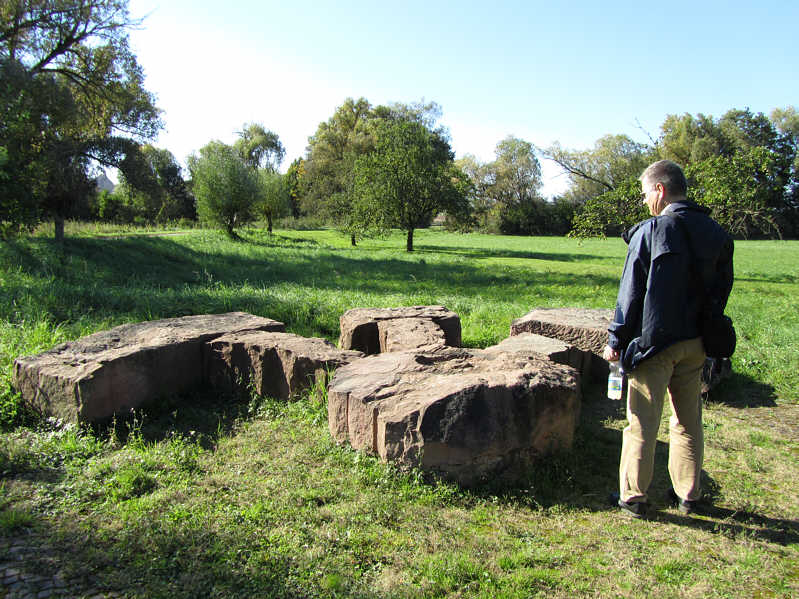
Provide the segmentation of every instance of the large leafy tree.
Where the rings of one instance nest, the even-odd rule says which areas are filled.
[[[781,203],[774,200],[782,197],[784,186],[782,178],[778,174],[780,169],[774,165],[780,157],[762,145],[738,150],[731,157],[717,156],[691,164],[686,173],[694,183],[689,189],[690,197],[710,208],[715,219],[731,233],[739,237],[748,238],[752,236],[782,236],[781,217]]]
[[[287,176],[264,169],[258,171],[259,194],[255,209],[267,220],[267,230],[270,235],[273,230],[273,223],[274,219],[284,216],[289,210],[290,195]]]
[[[523,203],[540,198],[540,189],[542,184],[540,163],[536,157],[534,148],[531,143],[512,136],[508,136],[497,144],[495,152],[496,158],[494,162],[489,165],[492,181],[491,192],[496,200],[508,206]]]
[[[373,118],[372,107],[365,98],[357,99],[347,98],[328,121],[320,123],[314,135],[310,137],[303,175],[304,189],[301,209],[307,214],[314,214],[332,220],[341,231],[350,235],[352,245],[356,244],[357,234],[364,229],[357,220],[353,208],[354,162],[373,148],[374,140],[368,121]]]
[[[150,222],[164,222],[181,218],[196,219],[196,210],[193,197],[189,192],[182,174],[182,168],[170,151],[146,144],[140,147],[138,159],[131,162],[128,169],[121,177],[119,188],[116,193],[124,197],[133,214],[137,215]]]
[[[300,215],[300,206],[302,201],[305,175],[305,160],[302,158],[296,158],[288,168],[286,174],[287,179],[286,184],[289,194],[289,204],[292,215],[296,220]]]
[[[497,143],[495,151],[496,159],[488,165],[489,176],[492,181],[489,190],[498,206],[500,231],[507,234],[522,234],[541,233],[543,200],[540,194],[540,189],[542,185],[541,168],[532,144],[511,135]]]
[[[389,119],[377,119],[373,124],[375,147],[373,151],[358,158],[355,163],[355,212],[362,227],[374,227],[380,229],[395,227],[406,231],[406,251],[413,251],[413,235],[417,228],[428,226],[437,212],[446,211],[456,213],[466,209],[468,179],[454,164],[454,157],[447,140],[436,131],[432,131],[419,120]]]
[[[593,148],[585,150],[569,150],[562,148],[557,142],[544,151],[544,156],[558,164],[570,180],[571,185],[565,196],[574,203],[582,204],[607,192],[612,191],[631,178],[636,178],[651,161],[652,155],[650,147],[634,141],[626,135],[605,135],[596,141]]]
[[[659,139],[653,141],[652,147],[611,144],[617,148],[632,151],[614,152],[615,160],[605,163],[609,166],[615,163],[621,168],[605,170],[607,176],[601,176],[602,171],[589,169],[590,161],[579,163],[580,153],[557,154],[558,146],[549,151],[562,165],[568,166],[576,184],[583,179],[582,189],[591,192],[574,221],[573,233],[579,235],[597,235],[612,234],[646,216],[638,198],[638,176],[649,161],[661,158],[671,159],[685,167],[689,182],[689,197],[710,208],[712,216],[735,235],[742,237],[762,236],[779,237],[799,234],[799,203],[797,199],[797,155],[799,122],[792,107],[773,111],[771,120],[761,113],[735,109],[727,111],[719,120],[707,115],[668,115],[663,122]],[[575,185],[566,195],[573,194],[580,188]]]
[[[469,208],[469,216],[464,223],[458,222],[448,218],[448,226],[455,229],[466,230],[476,226],[483,230],[489,230],[493,221],[495,202],[490,189],[493,182],[493,175],[488,165],[482,162],[473,155],[467,154],[462,158],[455,161],[456,165],[468,179],[470,183],[468,196]]]
[[[734,234],[741,237],[796,235],[799,221],[794,193],[797,149],[796,138],[791,133],[790,109],[774,111],[772,119],[749,110],[731,109],[718,119],[703,115],[668,116],[661,127],[662,133],[657,149],[660,156],[678,161],[686,167],[692,198],[710,208],[714,217]]]
[[[242,131],[238,132],[239,138],[234,145],[245,163],[255,169],[263,169],[273,173],[277,171],[285,155],[285,150],[277,134],[270,130],[266,130],[263,125],[256,123],[250,123],[243,126]]]
[[[0,3],[0,58],[4,77],[1,85],[9,96],[13,126],[0,131],[0,147],[28,145],[32,150],[14,164],[25,173],[29,168],[37,172],[38,182],[12,174],[5,184],[15,186],[14,203],[30,200],[39,212],[54,216],[57,238],[63,237],[63,219],[78,196],[90,189],[88,171],[95,162],[128,170],[139,142],[154,138],[161,124],[154,98],[143,86],[143,73],[128,45],[127,31],[139,23],[129,17],[126,0],[5,0]],[[18,84],[8,83],[10,74]]]
[[[201,221],[221,226],[231,238],[238,238],[235,228],[253,220],[256,204],[261,194],[257,172],[245,163],[235,148],[218,141],[212,141],[195,154],[189,157],[188,164],[192,179],[193,191],[196,197],[198,215]]]

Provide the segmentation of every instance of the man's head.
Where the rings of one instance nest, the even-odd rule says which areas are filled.
[[[687,182],[682,169],[678,164],[668,160],[661,160],[648,166],[640,177],[642,193],[642,201],[646,203],[652,215],[658,215],[669,204],[675,201],[684,200],[687,192]]]

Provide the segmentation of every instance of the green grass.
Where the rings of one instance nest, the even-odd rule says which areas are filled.
[[[464,489],[390,466],[331,442],[322,392],[294,403],[214,397],[211,393],[172,398],[103,427],[84,430],[39,420],[25,411],[9,387],[12,358],[124,322],[239,309],[285,322],[290,332],[337,340],[339,314],[352,307],[442,304],[461,315],[465,345],[482,348],[507,336],[510,322],[533,308],[568,306],[604,308],[613,306],[625,249],[622,241],[525,238],[418,232],[415,253],[406,254],[402,235],[364,242],[356,249],[333,231],[280,231],[271,238],[256,230],[244,231],[245,242],[234,242],[202,229],[168,237],[96,238],[89,227],[76,227],[62,254],[48,238],[31,237],[0,245],[0,417],[7,427],[0,439],[0,537],[32,531],[30,538],[57,550],[65,577],[75,581],[87,580],[132,597],[635,597],[790,597],[799,594],[799,403],[798,242],[738,242],[736,249],[736,283],[728,308],[740,335],[731,378],[717,389],[705,411],[706,457],[704,487],[716,506],[708,516],[684,517],[660,500],[668,486],[666,428],[661,430],[652,500],[660,507],[654,522],[631,522],[604,505],[607,492],[614,489],[624,416],[618,405],[603,399],[601,384],[588,389],[573,450],[542,461],[519,485]]]

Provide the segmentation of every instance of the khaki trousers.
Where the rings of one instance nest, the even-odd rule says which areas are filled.
[[[647,492],[653,477],[655,450],[664,401],[667,392],[671,403],[670,436],[668,468],[673,487],[678,496],[689,501],[700,498],[700,476],[703,459],[703,445],[701,375],[705,359],[701,337],[678,342],[643,362],[628,375],[627,417],[629,424],[624,430],[620,470],[620,498],[626,502],[647,502]]]

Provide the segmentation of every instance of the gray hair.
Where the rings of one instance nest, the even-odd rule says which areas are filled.
[[[661,160],[652,164],[646,168],[639,178],[642,183],[654,184],[661,183],[670,196],[685,197],[687,193],[687,182],[682,168],[675,162],[668,160]]]

